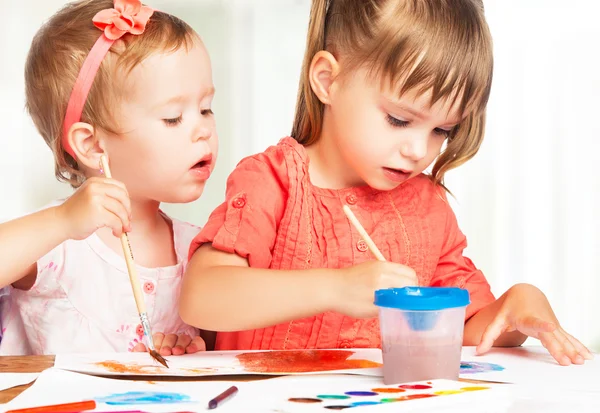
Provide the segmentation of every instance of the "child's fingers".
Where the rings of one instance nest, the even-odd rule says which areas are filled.
[[[154,333],[153,336],[153,343],[155,348],[159,349],[162,347],[165,336],[163,333]]]
[[[147,351],[146,347],[143,343],[139,343],[135,345],[131,351],[134,352],[145,352]]]
[[[200,351],[206,351],[206,345],[204,340],[199,336],[197,336],[192,339],[190,346],[189,344],[186,349],[186,353],[191,354]]]
[[[164,356],[168,356],[172,355],[172,350],[175,345],[177,341],[177,335],[175,334],[167,334],[164,339],[162,346],[160,350],[160,354]]]
[[[542,344],[549,352],[555,359],[560,365],[567,366],[571,364],[571,360],[564,352],[563,347],[559,341],[554,333],[544,332],[539,335],[539,338]]]
[[[594,354],[584,345],[578,340],[563,330],[562,331],[562,332],[569,340],[574,346],[577,350],[579,354],[583,356],[586,360],[591,360],[594,358]]]
[[[105,197],[102,202],[102,206],[109,212],[118,218],[119,221],[117,225],[113,222],[111,227],[115,233],[116,232],[128,231],[131,229],[131,225],[129,215],[121,203],[117,200],[113,198],[109,197]]]
[[[557,340],[561,344],[563,353],[568,357],[571,363],[578,364],[584,364],[584,359],[577,351],[573,345],[568,338],[557,329],[557,330],[553,332]]]
[[[182,334],[178,336],[177,341],[172,350],[173,355],[181,355],[185,354],[186,350],[186,349],[191,342],[192,340],[190,336],[186,334]]]
[[[576,348],[566,335],[561,331],[563,329],[557,329],[554,333],[558,341],[563,345],[563,350],[570,359],[572,363],[577,364],[583,364],[585,361],[584,357],[578,352]]]
[[[506,319],[502,315],[497,315],[495,319],[487,326],[485,330],[481,336],[481,340],[478,345],[476,350],[476,354],[483,354],[488,352],[492,347],[494,343],[506,328]]]
[[[104,191],[106,196],[116,200],[121,204],[126,212],[128,217],[132,216],[131,215],[131,201],[127,192],[123,185],[123,187],[108,184],[103,186]]]

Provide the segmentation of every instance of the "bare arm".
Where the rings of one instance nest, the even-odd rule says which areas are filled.
[[[68,238],[57,212],[57,207],[52,207],[21,218],[0,224],[0,252],[3,258],[0,268],[0,286],[6,286],[14,283],[16,288],[27,289],[34,285],[37,272],[36,261]]]
[[[333,298],[331,292],[336,290],[335,284],[339,278],[334,270],[326,269],[296,270],[278,270],[249,268],[247,260],[236,255],[218,251],[209,244],[204,244],[194,255],[186,272],[182,286],[180,304],[180,314],[185,323],[204,329],[218,331],[238,331],[265,327],[333,310]]]

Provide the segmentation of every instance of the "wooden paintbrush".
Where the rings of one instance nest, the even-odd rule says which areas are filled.
[[[346,215],[350,221],[359,233],[366,243],[370,251],[377,260],[382,261],[387,261],[383,255],[377,247],[357,218],[348,206],[349,205],[344,205],[343,210]]]
[[[153,341],[152,335],[145,304],[136,268],[127,233],[122,232],[120,239],[127,267],[131,285],[141,322],[148,344],[148,350],[151,356],[162,365],[168,368],[165,358],[156,351]],[[100,165],[104,175],[111,180],[112,177],[106,156],[102,154]]]

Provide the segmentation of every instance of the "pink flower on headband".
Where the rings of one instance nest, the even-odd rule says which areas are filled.
[[[93,21],[95,26],[104,31],[105,36],[111,40],[117,40],[127,33],[138,35],[142,34],[149,19],[154,11],[151,7],[143,6],[140,0],[114,0],[114,9],[106,9],[101,11],[94,16]]]

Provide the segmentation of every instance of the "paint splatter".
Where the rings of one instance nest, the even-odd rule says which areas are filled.
[[[256,373],[298,373],[339,370],[382,367],[381,364],[369,360],[359,359],[349,359],[354,353],[353,351],[337,350],[318,350],[296,350],[243,353],[236,356],[246,371]]]
[[[444,395],[450,395],[459,394],[465,392],[462,390],[441,390],[443,391],[438,391],[434,392],[434,394],[439,396]]]
[[[130,392],[118,394],[114,394],[106,397],[96,399],[96,402],[103,403],[110,405],[127,405],[150,404],[169,404],[189,402],[192,401],[188,395],[178,393],[160,392],[137,392]]]
[[[478,386],[472,386],[468,387],[464,387],[460,389],[465,392],[474,391],[488,390],[489,388],[490,387]]]
[[[399,386],[399,388],[407,390],[423,390],[430,389],[433,387],[429,385],[417,384],[412,385],[408,384],[405,384],[407,385],[403,385]]]
[[[326,409],[335,410],[343,410],[349,408],[351,408],[351,406],[347,405],[333,405],[331,406],[325,406]]]
[[[343,395],[318,395],[315,397],[326,400],[327,399],[334,400],[338,400],[349,399],[350,397],[351,396]]]
[[[502,366],[497,364],[481,362],[461,362],[460,369],[460,374],[473,374],[484,373],[494,371],[502,371],[506,369]]]
[[[350,405],[353,407],[363,406],[372,405],[376,405],[381,404],[381,402],[373,401],[358,401],[360,402],[355,402]]]
[[[406,391],[405,389],[395,388],[376,388],[372,389],[373,392],[382,393],[401,393]]]
[[[102,368],[108,372],[115,373],[119,373],[133,375],[162,375],[167,371],[161,366],[144,365],[134,364],[125,364],[120,362],[108,360],[110,361],[97,362],[93,364]],[[224,371],[225,368],[182,368],[184,369],[177,369],[183,373],[182,375],[203,375],[212,374],[220,371]]]
[[[365,397],[372,396],[376,396],[377,394],[378,393],[367,391],[349,391],[344,393],[347,395],[352,396]]]
[[[422,399],[425,398],[436,397],[436,395],[432,394],[413,394],[415,395],[403,396],[402,397],[402,398],[406,398],[406,400]]]
[[[93,364],[104,369],[109,372],[115,373],[134,374],[138,374],[142,375],[147,374],[158,374],[162,371],[160,367],[154,366],[146,366],[134,364],[126,364],[115,361],[107,361],[95,363]]]
[[[289,398],[288,401],[296,403],[303,403],[307,404],[320,403],[322,400],[314,398]]]

